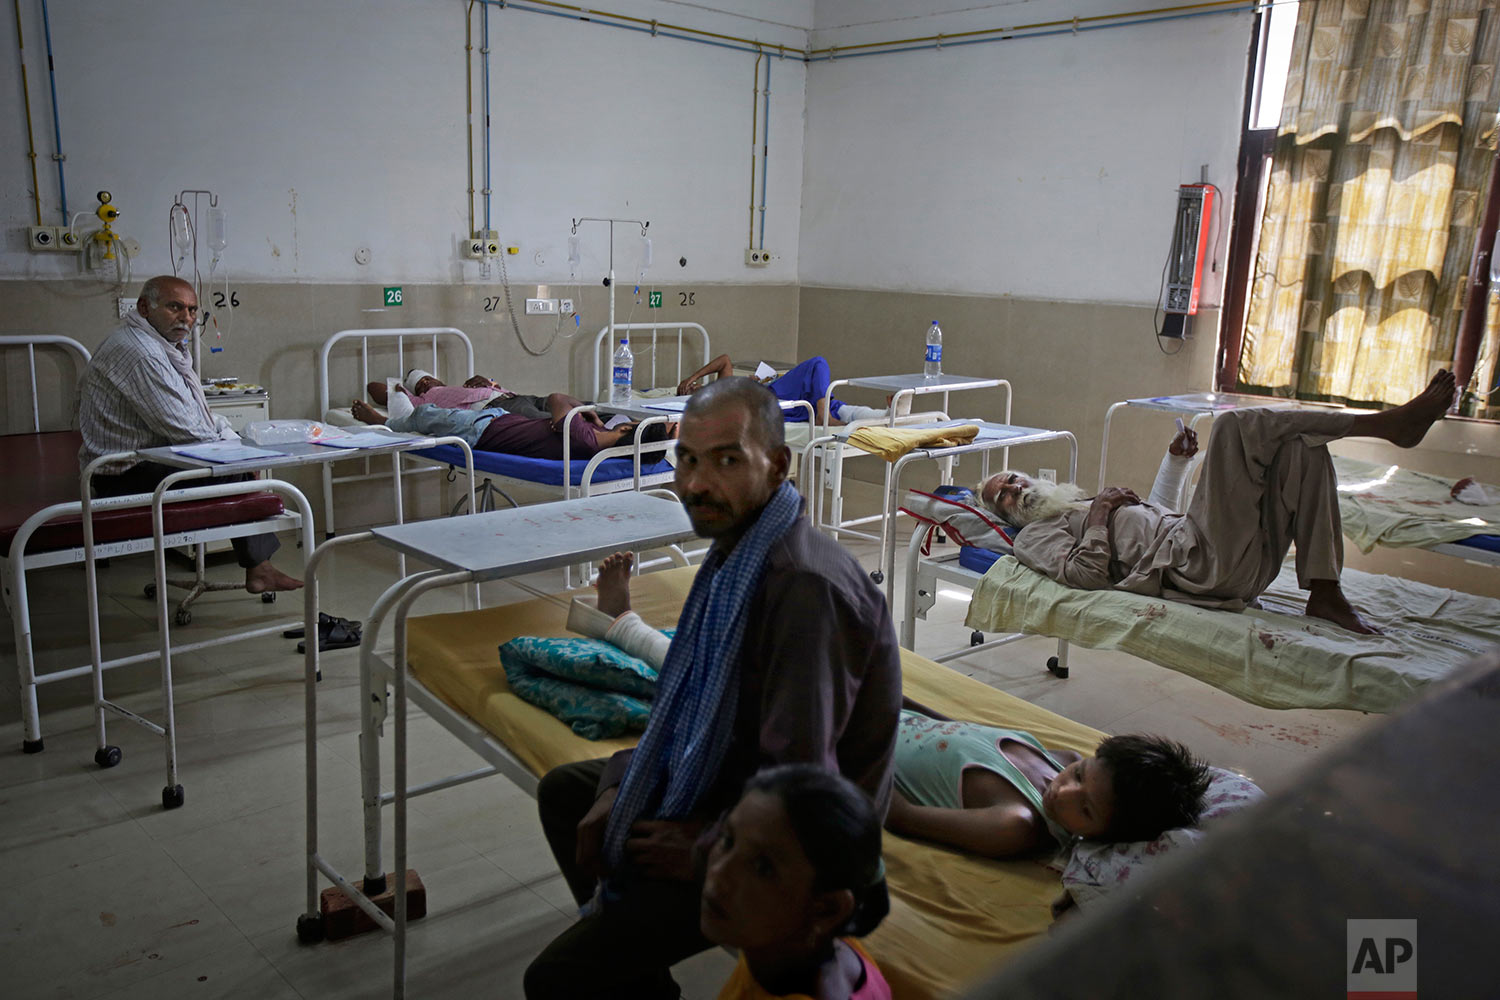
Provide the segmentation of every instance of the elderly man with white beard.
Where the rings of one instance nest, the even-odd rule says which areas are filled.
[[[1192,431],[1184,429],[1173,439],[1147,502],[1125,487],[1109,487],[1090,498],[1077,485],[1036,482],[1016,472],[1001,472],[980,484],[981,501],[1005,522],[1020,529],[1013,551],[1020,562],[1063,584],[1080,589],[1115,589],[1233,610],[1252,604],[1272,583],[1294,541],[1299,587],[1310,592],[1305,613],[1359,633],[1377,633],[1347,601],[1340,586],[1343,555],[1336,479],[1326,443],[1345,437],[1370,437],[1413,448],[1452,404],[1456,384],[1450,371],[1439,371],[1420,395],[1397,408],[1365,415],[1323,410],[1251,409],[1230,411],[1216,417],[1196,491],[1186,513],[1173,512],[1173,501],[1198,443]]]

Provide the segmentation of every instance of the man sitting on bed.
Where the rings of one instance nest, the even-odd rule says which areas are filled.
[[[700,390],[689,400],[681,426],[675,485],[697,534],[714,542],[695,580],[664,661],[649,723],[635,751],[558,768],[542,777],[537,805],[549,844],[584,916],[550,944],[526,971],[528,998],[678,997],[669,966],[711,946],[700,930],[700,880],[693,849],[701,833],[736,800],[746,778],[766,765],[808,761],[840,772],[870,794],[882,816],[888,806],[901,690],[899,649],[884,599],[855,560],[802,517],[802,499],[786,480],[790,459],[776,396],[751,379],[727,378]],[[615,585],[600,585],[600,609],[608,614],[629,615],[628,561],[614,556]]]
[[[372,407],[360,400],[352,401],[352,414],[366,424],[386,426],[397,431],[433,436],[451,435],[461,437],[474,449],[526,457],[559,460],[563,457],[562,427],[566,414],[581,402],[560,392],[546,397],[548,415],[535,418],[493,407],[472,410],[424,403],[413,408],[406,393],[398,393],[389,400],[389,418],[384,418]],[[607,429],[596,411],[584,411],[568,423],[572,459],[589,459],[602,450],[633,440],[638,424],[628,421]],[[641,435],[644,445],[675,437],[676,424],[650,424]]]
[[[1197,443],[1191,431],[1182,431],[1173,441],[1149,500],[1143,503],[1130,489],[1110,486],[1091,499],[1073,484],[1051,486],[1010,471],[992,476],[981,485],[981,498],[1000,518],[1021,529],[1013,546],[1018,561],[1066,585],[1083,589],[1115,589],[1237,610],[1256,600],[1275,579],[1293,541],[1299,585],[1310,592],[1305,612],[1359,633],[1377,633],[1348,602],[1340,587],[1342,543],[1335,473],[1325,443],[1348,436],[1377,437],[1402,447],[1414,447],[1452,404],[1456,384],[1450,371],[1438,371],[1425,390],[1407,404],[1386,411],[1358,415],[1324,410],[1236,409],[1216,417],[1198,486],[1186,513],[1172,513],[1177,486]]]
[[[190,283],[165,274],[146,281],[135,308],[94,353],[79,382],[79,423],[83,444],[79,455],[80,467],[105,454],[163,446],[238,438],[226,419],[210,412],[187,343],[196,320],[199,302]],[[252,593],[294,590],[303,586],[302,582],[279,571],[270,561],[279,545],[274,533],[231,539],[240,566],[246,570],[245,589]],[[151,492],[166,476],[180,470],[150,462],[124,461],[102,465],[91,480],[94,496],[107,497]],[[190,480],[183,488],[248,479],[243,475]]]

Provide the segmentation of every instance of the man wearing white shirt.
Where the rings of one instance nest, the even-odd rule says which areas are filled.
[[[136,307],[98,349],[81,377],[79,421],[83,442],[79,457],[81,468],[105,453],[237,438],[226,419],[209,411],[187,344],[197,317],[197,297],[189,283],[175,276],[152,277],[143,288]],[[246,569],[246,590],[252,593],[298,589],[303,583],[275,569],[269,560],[279,546],[273,533],[232,540],[240,565]],[[93,476],[93,491],[96,496],[121,496],[152,491],[174,469],[148,462],[130,460],[104,464]],[[192,480],[192,487],[244,478],[227,477],[211,480]]]

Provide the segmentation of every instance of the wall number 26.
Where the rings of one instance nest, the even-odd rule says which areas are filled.
[[[227,295],[221,291],[213,292],[215,308],[222,309],[227,307],[236,308],[240,306],[240,302],[238,298],[237,291],[232,291]]]

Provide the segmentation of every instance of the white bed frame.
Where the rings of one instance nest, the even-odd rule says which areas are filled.
[[[672,472],[642,473],[642,466],[670,446],[635,442],[602,450],[590,459],[577,486],[565,475],[563,484],[556,486],[482,470],[475,473],[483,480],[479,490],[487,506],[491,494],[498,494],[514,507],[516,503],[497,483],[543,491],[551,499],[565,499],[647,489],[671,483]],[[343,330],[331,336],[321,347],[318,364],[320,420],[330,412],[333,349],[341,340],[359,339],[361,350],[359,394],[369,380],[369,342],[396,340],[398,366],[405,367],[408,341],[426,343],[426,355],[431,358],[434,372],[451,368],[441,368],[440,351],[463,351],[461,377],[465,379],[475,374],[472,343],[463,331],[450,327],[413,328]],[[694,338],[706,353],[709,336],[701,325],[692,323],[641,323],[616,325],[615,329],[651,331],[654,346],[660,337]],[[327,467],[324,472],[325,526],[327,538],[335,535],[332,496],[333,484],[383,478],[384,474],[371,472],[335,478]],[[635,474],[629,479],[594,481],[598,466],[612,458],[631,458]],[[597,408],[593,403],[571,409],[564,419],[562,464],[567,468],[571,460],[570,422]],[[423,471],[459,471],[450,465],[420,456],[407,454],[406,459]],[[611,329],[607,326],[596,338],[595,377],[597,382],[599,348],[609,352],[612,347],[604,342]],[[642,424],[671,422],[671,413],[643,420]],[[680,382],[683,350],[678,348],[678,377]],[[653,349],[651,373],[655,378],[655,353]]]
[[[647,491],[672,502],[679,524],[668,524],[656,513],[647,544],[641,527],[626,539],[601,518],[590,518],[596,529],[542,559],[516,560],[495,552],[493,569],[456,570],[440,556],[436,561],[449,567],[418,572],[394,583],[375,603],[366,619],[365,640],[360,649],[361,783],[364,817],[364,876],[356,886],[320,853],[318,840],[317,705],[318,656],[315,644],[308,644],[304,658],[306,785],[306,907],[296,923],[299,940],[312,944],[325,936],[318,891],[320,874],[336,886],[381,928],[394,934],[393,998],[405,997],[406,941],[407,800],[498,774],[503,776],[534,797],[539,781],[511,751],[471,719],[459,713],[410,674],[407,664],[407,621],[414,602],[436,588],[496,579],[587,561],[622,548],[639,551],[665,547],[674,565],[689,564],[677,543],[694,537],[674,494],[663,490]],[[407,785],[407,716],[413,702],[485,761],[484,767],[413,786]],[[324,557],[337,548],[381,537],[376,532],[367,531],[323,541],[307,562],[304,619],[315,627],[318,591],[317,572]],[[379,909],[371,898],[386,891],[390,882],[382,862],[382,808],[394,808],[394,917]],[[380,743],[386,719],[393,709],[393,791],[381,791]],[[392,619],[393,645],[389,657],[375,651],[380,631],[387,619]],[[428,551],[428,563],[438,554]]]

